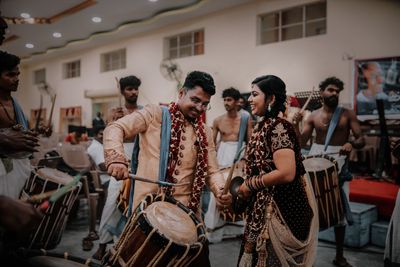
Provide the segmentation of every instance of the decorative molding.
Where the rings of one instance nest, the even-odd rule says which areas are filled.
[[[201,6],[209,0],[199,0],[194,3],[186,5],[180,7],[164,9],[157,12],[145,18],[141,19],[134,20],[122,23],[117,26],[113,29],[102,31],[96,32],[91,34],[85,38],[78,39],[70,41],[63,45],[54,47],[50,47],[43,51],[33,53],[29,56],[21,58],[24,60],[28,60],[34,56],[41,55],[60,50],[70,45],[86,42],[90,41],[92,38],[103,35],[111,34],[129,26],[144,24],[148,24],[162,17],[168,16],[185,13],[195,10]]]
[[[48,18],[30,18],[8,17],[3,17],[8,24],[51,24],[63,18],[64,17],[74,14],[80,11],[97,3],[97,1],[95,0],[85,0],[85,1],[61,12]]]

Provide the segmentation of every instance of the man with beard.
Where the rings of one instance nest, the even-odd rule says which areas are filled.
[[[231,166],[234,160],[235,155],[238,150],[238,146],[242,146],[244,141],[251,136],[252,128],[252,122],[246,114],[243,114],[237,110],[238,104],[239,106],[240,92],[236,89],[232,87],[223,91],[222,96],[224,102],[224,106],[227,112],[224,114],[216,118],[213,123],[213,137],[215,144],[217,144],[217,155],[219,166],[223,168]],[[242,120],[244,123],[244,140],[239,140],[239,133]],[[217,142],[218,134],[221,136],[218,144]]]
[[[322,107],[312,112],[304,124],[300,139],[301,145],[304,146],[311,137],[314,130],[316,131],[316,137],[309,153],[311,155],[338,153],[331,156],[336,158],[339,169],[339,184],[342,190],[344,182],[351,180],[352,176],[348,170],[347,157],[353,148],[362,148],[365,143],[361,133],[360,125],[355,115],[354,111],[338,106],[339,95],[343,88],[343,82],[335,77],[329,77],[320,83],[319,87],[323,103]],[[346,221],[345,218],[335,228],[336,252],[336,257],[332,262],[337,266],[351,266],[346,260],[343,255],[343,250],[346,222],[352,225],[352,220],[347,198],[341,193],[344,207]],[[338,114],[338,119],[336,127],[331,137],[326,150],[325,145],[329,126],[336,110]],[[302,116],[299,112],[294,115],[293,122],[299,133],[298,122],[301,121]],[[350,131],[354,137],[354,141],[349,141]]]
[[[217,147],[217,159],[220,168],[224,168],[231,167],[234,161],[235,157],[239,157],[238,153],[241,149],[243,145],[251,135],[252,129],[252,121],[249,115],[246,111],[240,112],[238,109],[241,93],[236,89],[231,87],[222,91],[222,96],[226,113],[216,118],[213,123],[213,135],[214,143],[218,144]],[[212,242],[219,242],[224,238],[234,237],[243,233],[243,221],[224,226],[226,222],[222,219],[216,206],[216,202],[212,195],[210,198],[205,216],[205,222],[209,235],[209,240]],[[220,136],[219,143],[217,143],[218,134]]]
[[[137,77],[133,75],[124,77],[119,80],[119,86],[121,95],[125,98],[125,103],[123,107],[113,108],[107,117],[107,123],[112,122],[126,115],[131,113],[139,108],[137,101],[139,92],[139,88],[141,84],[141,80]]]
[[[231,194],[223,194],[224,181],[218,171],[215,148],[211,132],[201,119],[201,115],[208,109],[211,96],[215,94],[215,87],[213,79],[209,74],[198,71],[193,71],[188,74],[178,96],[177,102],[171,102],[167,109],[157,105],[151,104],[110,124],[104,131],[104,145],[106,166],[109,174],[117,179],[129,179],[128,163],[123,150],[123,140],[139,134],[139,144],[138,165],[136,174],[141,177],[175,183],[188,183],[178,187],[167,188],[166,192],[186,206],[195,214],[200,215],[200,197],[202,187],[207,184],[216,197],[219,206],[231,205]],[[157,184],[135,181],[132,208],[133,210],[147,194],[160,192]],[[208,246],[204,246],[200,255],[189,266],[210,266],[208,255]],[[166,226],[173,227],[174,221],[165,221]],[[132,255],[136,252],[132,250]]]

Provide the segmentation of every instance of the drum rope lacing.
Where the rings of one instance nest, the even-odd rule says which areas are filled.
[[[139,226],[137,222],[141,215],[146,214],[145,210],[149,203],[153,203],[157,198],[161,198],[160,202],[161,201],[165,201],[166,195],[164,194],[158,195],[155,200],[154,195],[150,194],[144,198],[146,199],[150,197],[150,201],[143,200],[140,205],[142,211],[132,215],[123,232],[119,240],[115,246],[115,254],[111,257],[110,261],[114,265],[118,260],[122,251],[122,248],[126,247],[129,237],[137,230]],[[188,266],[192,261],[198,257],[201,252],[203,248],[203,244],[201,242],[197,242],[193,245],[198,245],[198,250],[195,256],[187,259],[186,258],[190,251],[191,247],[190,243],[185,245],[185,250],[182,256],[175,262],[177,256],[167,265],[173,267]],[[127,266],[133,266],[146,245],[154,234],[157,233],[157,229],[153,228],[147,236],[145,241],[130,259],[125,263],[123,263]],[[168,251],[169,247],[173,244],[173,241],[169,240],[167,246],[157,253],[147,266],[156,266],[162,258]],[[196,229],[202,226],[202,222],[196,225]],[[201,239],[206,236],[202,234],[197,238]],[[195,215],[191,209],[188,215]]]

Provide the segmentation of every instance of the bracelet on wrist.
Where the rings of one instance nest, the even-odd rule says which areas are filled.
[[[251,190],[249,191],[255,192],[264,189],[266,186],[264,181],[263,176],[261,173],[260,175],[253,177],[250,178],[245,181],[246,186]]]

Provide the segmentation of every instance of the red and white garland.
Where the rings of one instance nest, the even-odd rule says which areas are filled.
[[[202,189],[205,184],[205,180],[208,168],[208,152],[207,148],[208,144],[207,136],[205,131],[204,124],[200,118],[193,121],[190,121],[196,133],[196,140],[195,145],[197,149],[196,170],[195,172],[193,185],[188,205],[188,207],[196,213],[199,207],[201,193]],[[185,120],[184,116],[180,111],[176,103],[172,102],[169,106],[169,110],[171,115],[171,137],[169,151],[167,173],[166,181],[173,182],[173,176],[178,159],[179,151],[179,145],[181,138],[182,131],[184,128],[184,124]]]

